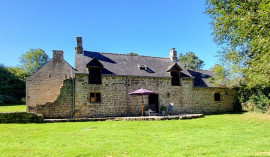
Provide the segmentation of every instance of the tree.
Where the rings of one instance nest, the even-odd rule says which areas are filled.
[[[248,88],[258,87],[265,88],[270,88],[270,66],[269,62],[270,58],[270,9],[270,0],[218,0],[220,1],[212,0],[207,0],[207,6],[206,13],[209,14],[212,19],[211,25],[212,24],[214,40],[218,45],[222,46],[222,49],[219,54],[225,64],[231,75],[238,77],[243,77],[242,81],[246,84]]]
[[[0,68],[0,100],[3,100],[5,104],[6,103],[11,103],[20,102],[25,96],[25,81],[22,76],[18,76],[20,75],[24,75],[22,71],[19,73],[14,74],[14,68],[4,67],[6,66],[1,65]]]
[[[201,69],[204,65],[204,61],[203,61],[196,56],[193,52],[186,52],[186,54],[184,55],[180,53],[179,57],[179,61],[183,64],[186,69]]]
[[[28,51],[20,57],[20,67],[24,69],[27,73],[29,75],[33,74],[35,72],[49,61],[49,57],[48,56],[45,52],[44,50],[40,49],[31,49]]]
[[[13,74],[19,79],[23,81],[25,81],[29,75],[27,73],[23,68],[17,67],[7,67],[7,70]]]
[[[222,66],[218,64],[214,65],[211,69],[211,71],[215,74],[211,79],[211,81],[213,81],[215,85],[227,85],[228,81],[227,83],[228,77],[227,79],[228,75],[228,71]]]
[[[128,53],[128,55],[134,56],[138,56],[138,54],[133,52],[129,52],[131,53]]]

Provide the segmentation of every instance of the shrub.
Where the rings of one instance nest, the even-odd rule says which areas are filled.
[[[243,109],[250,111],[253,111],[263,113],[269,113],[270,111],[270,87],[262,88],[263,87],[258,87],[250,89],[246,88],[242,86],[239,90],[238,93],[239,97],[239,101],[240,101],[243,107]]]
[[[163,105],[162,107],[161,105],[161,109],[160,107],[161,111],[166,111],[167,107]]]

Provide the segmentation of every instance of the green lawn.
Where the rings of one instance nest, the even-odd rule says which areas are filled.
[[[9,112],[22,111],[26,111],[26,105],[25,104],[13,105],[7,105],[3,104],[1,105],[0,103],[0,112]]]
[[[154,121],[116,121],[94,122],[47,123],[39,124],[0,124],[0,156],[270,156],[270,115],[266,115],[251,113],[235,114],[214,115],[206,116],[203,118],[188,120]]]

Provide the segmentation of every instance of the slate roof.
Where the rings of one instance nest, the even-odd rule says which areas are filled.
[[[210,81],[210,77],[212,77],[216,75],[210,70],[188,70],[188,71],[194,78],[194,86],[197,87],[217,87],[211,82]],[[220,87],[228,85],[228,79],[226,78],[222,79],[224,80],[219,81],[219,85]]]
[[[210,83],[210,77],[214,76],[214,73],[212,71],[208,70],[188,70],[188,71],[194,78],[194,86],[201,87],[213,87],[213,84]]]
[[[124,54],[105,53],[101,52],[84,51],[84,54],[75,54],[75,65],[76,73],[84,73],[88,74],[88,70],[86,66],[95,56],[102,65],[103,63],[103,69],[102,74],[122,75],[137,76],[141,76],[162,77],[171,77],[169,72],[167,72],[168,68],[174,64],[176,63],[170,60],[170,58],[153,57],[147,56],[135,56]],[[176,62],[180,67],[182,69],[181,74],[180,72],[181,77],[192,77],[192,75],[184,68],[180,62]],[[147,70],[140,70],[137,65],[143,65],[147,66]]]

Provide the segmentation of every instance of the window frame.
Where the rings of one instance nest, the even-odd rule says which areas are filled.
[[[171,77],[171,85],[174,86],[181,86],[180,79],[180,71],[170,71]],[[177,82],[175,81],[173,80],[177,80]]]
[[[101,92],[90,92],[89,95],[89,102],[92,103],[101,103]],[[99,101],[97,98],[97,94],[99,94]],[[94,97],[91,96],[91,94],[94,94]],[[92,98],[94,98],[94,101],[92,101]],[[98,100],[98,101],[97,102],[97,100]]]
[[[89,72],[88,83],[91,84],[102,84],[102,68],[98,67],[90,67],[88,68]],[[98,71],[98,75],[97,73],[91,73],[95,70],[92,69],[94,69]],[[98,81],[93,81],[95,80],[94,77],[97,77],[98,79]],[[96,75],[93,75],[94,74]]]

